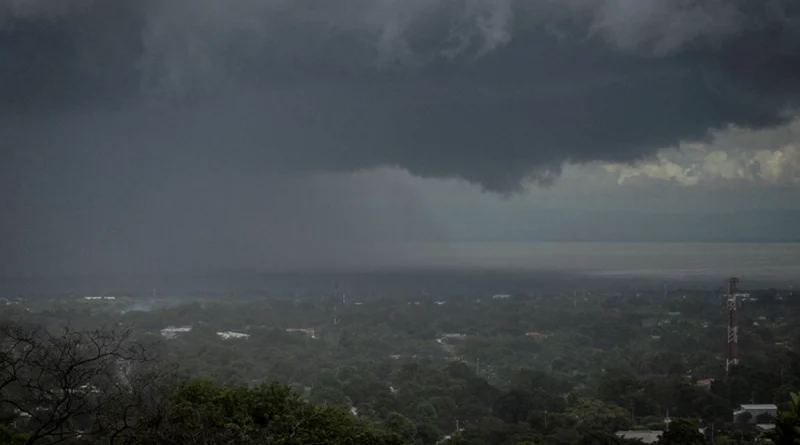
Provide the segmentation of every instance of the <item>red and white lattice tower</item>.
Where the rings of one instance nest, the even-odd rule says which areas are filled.
[[[739,361],[738,336],[738,331],[737,312],[741,304],[741,298],[747,295],[738,292],[737,286],[739,282],[739,278],[730,278],[727,285],[726,300],[726,305],[729,314],[728,318],[727,339],[726,370],[726,375],[732,366],[738,365]]]

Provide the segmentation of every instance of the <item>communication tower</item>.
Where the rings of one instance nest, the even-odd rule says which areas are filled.
[[[741,299],[749,294],[741,293],[738,290],[739,279],[734,277],[727,280],[727,291],[725,296],[728,313],[727,343],[726,366],[726,375],[732,366],[738,365],[739,361],[738,334],[738,329],[737,312],[741,305]]]

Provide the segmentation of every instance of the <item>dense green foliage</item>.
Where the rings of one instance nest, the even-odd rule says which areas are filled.
[[[287,445],[327,444],[334,445],[385,445],[400,444],[399,439],[373,432],[364,424],[344,410],[311,404],[302,400],[287,387],[276,383],[249,388],[244,386],[219,387],[204,379],[181,385],[163,411],[147,419],[145,425],[123,439],[124,443],[143,445],[193,444],[246,445],[274,444]]]
[[[776,427],[770,436],[776,445],[796,445],[800,444],[800,394],[792,393],[788,404],[788,408],[780,413],[776,422]]]
[[[609,295],[514,296],[510,298],[466,298],[362,299],[334,308],[330,301],[277,298],[258,300],[194,301],[146,311],[125,310],[130,302],[56,301],[28,302],[15,315],[46,326],[59,326],[68,318],[74,327],[93,327],[100,316],[112,324],[135,325],[134,338],[159,354],[161,361],[179,364],[178,379],[184,382],[156,413],[137,413],[141,425],[118,436],[130,443],[192,443],[199,427],[207,443],[311,443],[315,436],[335,445],[356,437],[364,443],[436,444],[447,436],[451,445],[519,445],[616,444],[625,442],[613,433],[629,429],[664,430],[667,412],[674,420],[662,444],[703,443],[712,429],[717,443],[754,441],[759,435],[750,424],[732,419],[732,412],[741,403],[775,403],[784,408],[790,407],[789,393],[800,391],[800,327],[791,322],[800,312],[799,302],[776,290],[755,291],[758,301],[746,301],[741,312],[741,362],[726,379],[723,360],[726,316],[717,291],[686,291],[645,295],[631,290]],[[191,326],[165,339],[161,330],[169,326]],[[223,339],[218,333],[232,330],[248,337]],[[791,423],[791,418],[780,418],[777,431]],[[696,384],[702,379],[715,379],[709,387]],[[272,418],[267,408],[283,413]],[[698,427],[706,428],[706,436],[697,432]]]

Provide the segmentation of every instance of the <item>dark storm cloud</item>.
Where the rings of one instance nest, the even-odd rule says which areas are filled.
[[[4,0],[0,5],[0,102],[3,115],[4,151],[77,151],[65,157],[86,155],[78,147],[92,145],[101,159],[144,158],[142,169],[164,157],[234,163],[253,169],[352,169],[382,165],[399,165],[421,176],[460,176],[494,190],[514,189],[526,174],[545,181],[558,173],[563,161],[632,160],[682,140],[703,138],[709,129],[731,124],[757,128],[782,122],[784,110],[797,105],[800,68],[800,11],[791,0],[752,1],[590,0],[551,1],[473,0],[340,0],[328,2],[273,0],[189,0],[120,2],[105,0]]]
[[[0,0],[0,205],[4,218],[0,219],[0,274],[146,271],[337,264],[350,259],[393,257],[397,252],[362,252],[355,241],[441,239],[422,191],[374,190],[376,182],[319,182],[306,172],[348,171],[379,166],[399,166],[423,177],[461,177],[494,191],[513,191],[526,176],[545,182],[557,176],[564,162],[635,160],[680,141],[707,137],[707,130],[733,124],[752,129],[782,122],[784,111],[799,105],[800,13],[791,0],[752,1],[596,0],[84,0]]]

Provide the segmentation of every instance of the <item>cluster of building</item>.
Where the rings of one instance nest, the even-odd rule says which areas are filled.
[[[192,325],[185,325],[183,326],[168,326],[160,330],[161,336],[167,339],[173,339],[182,334],[184,334],[192,331]],[[221,331],[216,333],[222,340],[239,339],[246,339],[250,337],[250,334],[233,331]],[[301,334],[313,339],[317,339],[316,332],[314,328],[288,328],[284,330],[289,333],[296,333]]]
[[[756,431],[763,432],[771,430],[775,428],[774,419],[777,418],[778,412],[777,406],[773,404],[742,404],[739,409],[733,412],[733,420],[738,423],[751,425]],[[645,444],[649,444],[656,443],[665,430],[630,430],[628,431],[619,431],[615,433],[619,438],[638,440]],[[665,424],[668,429],[670,420],[668,416],[665,420]],[[706,435],[706,429],[702,427],[699,432]],[[763,421],[771,419],[768,423]]]
[[[192,330],[192,326],[168,326],[160,331],[162,336],[168,339],[172,339],[176,337],[180,334],[189,332]]]

